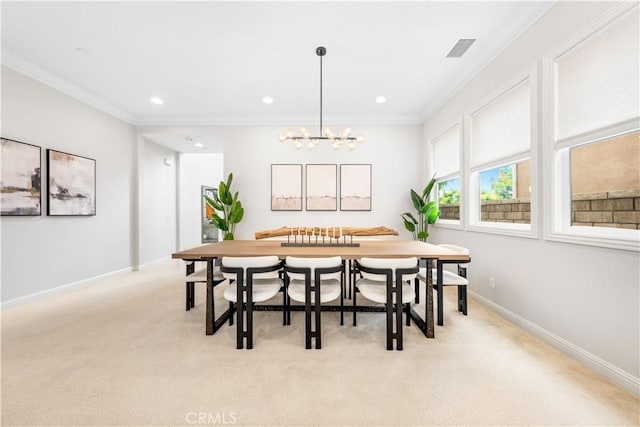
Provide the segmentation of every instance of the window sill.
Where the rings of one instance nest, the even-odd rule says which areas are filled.
[[[610,229],[596,229],[589,227],[571,227],[571,230],[560,232],[561,231],[549,232],[545,237],[546,240],[564,243],[585,245],[638,252],[640,251],[640,231],[636,230]]]
[[[537,233],[532,228],[530,224],[493,223],[481,222],[481,223],[470,225],[465,230],[470,231],[495,234],[533,239],[537,239],[538,237]]]
[[[439,228],[457,229],[459,230],[463,229],[463,227],[460,220],[438,220],[437,222],[431,225],[431,226]]]

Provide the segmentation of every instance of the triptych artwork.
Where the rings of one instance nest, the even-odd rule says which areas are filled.
[[[303,164],[272,164],[271,169],[271,210],[276,211],[301,211],[303,202],[303,188],[306,188],[305,201],[305,210],[310,211],[337,211],[339,201],[340,211],[371,211],[371,164],[341,164],[339,170],[337,164],[305,164],[304,183],[303,187]],[[340,196],[338,199],[338,177],[340,181]]]
[[[96,160],[47,148],[46,164],[47,202],[47,216],[96,216]],[[2,216],[37,216],[42,214],[41,180],[41,147],[8,139],[2,137],[1,142],[0,204]]]

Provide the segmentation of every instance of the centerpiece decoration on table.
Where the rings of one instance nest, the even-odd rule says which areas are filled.
[[[353,241],[353,235],[348,236],[343,233],[342,227],[289,227],[289,232],[287,235],[287,242],[282,242],[280,246],[311,247],[318,247],[322,246],[335,247],[360,247],[359,243]]]

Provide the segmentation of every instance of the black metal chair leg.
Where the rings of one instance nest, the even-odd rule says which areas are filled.
[[[307,349],[311,349],[311,333],[312,335],[311,326],[311,305],[309,300],[307,299],[305,303],[305,348]]]
[[[234,323],[233,319],[236,311],[236,307],[233,302],[229,302],[229,309],[230,313],[229,320],[229,326],[232,326]]]
[[[406,324],[407,326],[411,326],[410,307],[410,303],[406,303],[408,304],[405,304],[405,309],[404,309],[406,317]]]
[[[356,314],[357,313],[356,306],[356,300],[357,290],[354,283],[352,300],[353,306],[353,325],[354,327],[357,325]]]
[[[315,318],[315,334],[314,332],[315,340],[315,349],[322,349],[321,340],[321,305],[319,299],[316,301],[314,314]]]
[[[287,314],[288,310],[287,297],[287,292],[286,287],[282,289],[283,295],[283,325],[287,326]]]
[[[467,288],[468,287],[464,286],[462,288],[462,312],[466,317],[467,313],[468,302],[467,297]]]
[[[341,295],[340,300],[340,324],[341,326],[344,325],[344,297],[345,296]]]
[[[253,335],[253,304],[250,300],[247,303],[247,323],[246,327],[247,331],[247,349],[252,349],[253,347],[252,341]]]

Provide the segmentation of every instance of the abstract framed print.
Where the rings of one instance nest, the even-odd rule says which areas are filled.
[[[371,211],[371,164],[340,164],[340,210],[345,211]]]
[[[47,154],[47,178],[48,198],[47,215],[54,216],[91,216],[96,215],[96,160],[76,155],[48,149]]]
[[[306,164],[306,211],[337,211],[337,164]]]
[[[0,210],[2,216],[41,216],[41,147],[4,138],[1,138],[0,155],[1,168],[0,179]]]
[[[302,164],[271,164],[271,211],[302,211]]]

